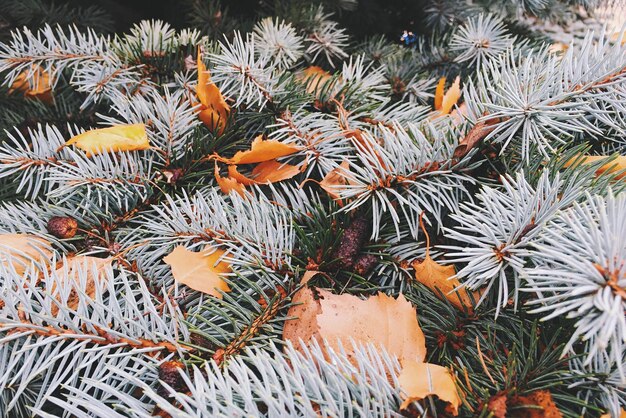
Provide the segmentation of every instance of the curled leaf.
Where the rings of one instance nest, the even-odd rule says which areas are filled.
[[[52,255],[50,242],[34,235],[26,234],[0,234],[0,263],[6,268],[11,265],[18,275],[23,275],[26,270],[32,263],[49,264]]]
[[[449,370],[441,366],[432,364],[407,360],[402,363],[403,367],[398,380],[401,387],[407,396],[400,408],[405,410],[412,402],[424,399],[428,396],[435,395],[441,400],[448,403],[450,411],[453,415],[458,415],[458,409],[461,403],[461,400],[452,376]]]
[[[52,103],[52,85],[51,85],[49,73],[37,65],[33,65],[30,70],[25,70],[19,74],[9,89],[10,94],[16,91],[24,92],[24,96],[36,98],[46,103]],[[32,84],[28,82],[29,72],[32,72]]]
[[[184,284],[195,290],[211,295],[217,298],[222,298],[220,291],[225,292],[231,291],[228,285],[220,276],[230,273],[232,270],[230,264],[221,260],[226,252],[222,250],[209,245],[205,246],[202,252],[194,252],[187,249],[186,247],[179,245],[168,255],[162,260],[171,267],[174,278],[177,282]]]
[[[458,101],[461,96],[460,81],[460,77],[457,77],[451,87],[445,93],[443,93],[445,85],[446,79],[444,76],[440,80],[436,89],[434,106],[436,111],[437,109],[442,114],[449,114],[454,106]]]
[[[87,156],[91,156],[107,152],[115,152],[145,150],[150,148],[145,126],[144,124],[131,124],[129,125],[118,125],[106,128],[90,130],[75,136],[66,142],[66,145],[74,145],[86,152]]]
[[[301,148],[294,145],[282,143],[275,140],[265,140],[263,135],[258,135],[252,143],[250,150],[244,151],[239,151],[230,159],[223,159],[221,160],[229,164],[251,164],[264,162],[293,154],[299,151]]]
[[[219,186],[221,191],[225,194],[229,194],[233,191],[237,192],[242,198],[245,194],[245,185],[240,182],[236,179],[231,176],[227,177],[221,177],[218,167],[216,163],[214,172],[215,178]],[[244,176],[241,177],[245,178]]]
[[[201,105],[201,109],[198,115],[201,121],[212,131],[222,134],[226,126],[230,112],[230,107],[226,102],[218,87],[211,81],[210,74],[202,60],[200,51],[198,51],[197,61],[198,81],[196,93]]]
[[[338,192],[343,189],[346,185],[350,184],[351,173],[350,172],[350,166],[348,161],[344,160],[341,165],[328,172],[319,184],[329,195],[333,200],[338,200],[339,196]]]

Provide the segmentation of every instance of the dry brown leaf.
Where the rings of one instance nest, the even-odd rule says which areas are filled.
[[[350,172],[350,166],[348,160],[344,160],[341,165],[328,172],[321,182],[319,184],[329,195],[334,200],[338,200],[339,196],[338,191],[345,186],[350,184],[351,173]]]
[[[197,61],[198,81],[196,93],[201,105],[201,109],[199,113],[199,117],[204,124],[212,131],[222,134],[226,126],[230,112],[230,107],[226,102],[218,87],[211,81],[210,74],[202,60],[200,51],[198,51]]]
[[[186,247],[179,245],[167,256],[162,260],[171,267],[174,278],[177,282],[184,284],[195,290],[211,295],[217,298],[222,298],[222,294],[218,291],[228,292],[230,289],[226,282],[220,277],[232,271],[229,263],[225,261],[219,261],[226,253],[222,250],[209,245],[205,246],[202,252],[194,252],[187,249]]]
[[[458,101],[461,96],[460,81],[460,77],[457,77],[451,87],[445,93],[443,93],[445,86],[446,78],[442,77],[440,80],[436,89],[435,98],[434,108],[442,114],[449,114],[454,106]]]
[[[294,303],[303,303],[289,309],[288,316],[298,318],[286,322],[282,339],[292,341],[297,348],[299,337],[305,342],[315,339],[321,343],[324,339],[335,352],[339,352],[339,341],[343,347],[349,359],[354,357],[352,341],[365,344],[369,343],[384,347],[388,353],[396,356],[401,360],[423,361],[426,354],[425,339],[417,320],[415,308],[401,295],[396,299],[381,293],[364,300],[348,294],[336,295],[324,289],[311,289],[305,286],[294,295]],[[304,276],[302,283],[311,278]]]
[[[6,269],[10,265],[13,267],[18,275],[22,275],[30,264],[34,262],[48,264],[52,256],[51,245],[47,240],[30,234],[0,234],[0,262]]]
[[[622,171],[621,173],[616,175],[615,179],[620,180],[626,176],[626,156],[622,156],[620,155],[600,167],[596,171],[596,175],[600,175],[605,173],[612,174]],[[609,156],[578,156],[571,159],[563,166],[567,168],[572,165],[580,159],[580,164],[589,164],[609,158]]]
[[[225,194],[229,194],[233,191],[237,192],[240,196],[245,197],[245,185],[241,183],[236,179],[230,176],[228,177],[221,177],[217,164],[215,166],[214,174],[221,191]]]
[[[27,97],[34,97],[48,104],[52,102],[52,85],[51,85],[49,73],[38,66],[33,65],[32,69],[34,82],[34,86],[31,87],[28,81],[28,76],[29,70],[25,70],[21,72],[10,87],[8,92],[20,91]]]
[[[101,280],[106,278],[106,270],[111,267],[111,258],[106,259],[89,256],[82,256],[82,255],[67,259],[65,263],[55,271],[58,277],[64,277],[74,280],[76,284],[80,285],[79,272],[85,272],[86,278],[85,288],[81,290],[92,299],[95,297],[96,291],[97,280]],[[79,294],[76,290],[72,289],[66,302],[66,306],[74,310],[78,308],[80,299]],[[56,315],[59,309],[57,305],[52,305],[52,314]],[[52,288],[52,294],[56,293],[54,284]],[[57,294],[57,300],[61,299]]]
[[[444,266],[439,264],[430,257],[430,238],[424,226],[422,217],[420,217],[420,224],[426,236],[426,255],[424,260],[413,263],[413,267],[415,271],[415,279],[429,288],[436,294],[439,295],[438,289],[459,311],[466,308],[471,312],[473,308],[472,300],[467,290],[463,288],[455,291],[461,284],[458,279],[454,277],[456,273],[454,265],[448,265]],[[474,292],[474,300],[478,300],[480,296],[480,292]]]
[[[401,404],[401,409],[406,409],[412,402],[421,400],[428,396],[435,395],[441,400],[448,403],[450,411],[453,415],[457,415],[461,401],[452,375],[449,370],[441,366],[427,363],[412,361],[405,361],[400,375],[398,378],[399,384],[408,397]]]
[[[252,143],[250,150],[244,151],[238,151],[231,159],[219,158],[222,161],[232,165],[261,163],[267,161],[290,155],[300,150],[300,148],[294,145],[282,143],[275,140],[265,140],[263,135],[258,135]]]
[[[506,393],[500,392],[499,393],[491,397],[488,402],[487,408],[492,414],[494,418],[507,418],[507,403],[508,399]]]
[[[518,418],[562,418],[562,414],[554,402],[554,401],[550,392],[546,390],[541,390],[530,393],[528,396],[517,396],[509,401],[509,406],[515,406],[515,412],[510,414],[511,417]]]
[[[66,145],[74,145],[85,151],[88,157],[93,155],[110,152],[145,150],[150,148],[145,126],[144,124],[133,124],[129,125],[117,125],[111,127],[91,130],[75,136],[66,142]]]

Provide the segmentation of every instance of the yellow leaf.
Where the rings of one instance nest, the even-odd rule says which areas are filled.
[[[301,149],[295,145],[285,144],[275,140],[264,140],[263,135],[258,135],[252,143],[250,150],[237,152],[231,159],[222,159],[222,161],[232,164],[249,164],[258,163],[275,159],[293,154]]]
[[[465,288],[460,289],[455,291],[460,285],[459,279],[453,277],[456,273],[455,269],[453,265],[442,266],[432,259],[430,255],[430,238],[424,226],[422,216],[420,216],[420,225],[426,237],[426,243],[427,247],[425,259],[421,262],[417,261],[413,265],[415,272],[415,279],[429,288],[436,294],[439,295],[438,289],[457,309],[461,310],[465,307],[471,312],[473,309],[472,299]],[[477,301],[481,294],[474,292],[474,299]]]
[[[441,77],[437,85],[435,93],[434,104],[434,109],[437,110],[441,109],[445,89],[446,77]]]
[[[10,87],[9,92],[19,91],[23,92],[26,97],[34,97],[46,103],[52,103],[52,87],[50,81],[49,73],[34,64],[31,69],[33,73],[33,80],[34,84],[32,87],[28,81],[29,70],[25,70],[21,72]]]
[[[596,171],[596,175],[600,175],[606,173],[611,174],[618,173],[615,178],[616,180],[620,180],[626,176],[626,156],[618,156],[600,167]],[[580,162],[583,164],[589,164],[609,158],[609,156],[588,156],[586,155],[581,157],[579,156],[573,158],[566,163],[563,167],[568,167],[575,163],[580,157]]]
[[[144,124],[133,124],[129,125],[120,125],[104,128],[91,130],[75,136],[65,143],[68,145],[74,145],[86,152],[87,156],[90,156],[106,152],[134,151],[139,150],[145,150],[150,148],[146,131]]]
[[[270,160],[261,163],[254,167],[251,174],[254,176],[254,180],[258,183],[274,183],[289,179],[297,175],[301,171],[299,167],[285,163],[281,163],[275,160]]]
[[[322,289],[316,289],[319,299],[314,298],[313,290],[305,286],[296,293],[293,300],[294,304],[288,312],[288,316],[298,318],[286,321],[283,333],[283,339],[291,341],[298,347],[300,338],[305,342],[315,339],[320,342],[324,339],[334,351],[339,352],[340,341],[349,359],[353,359],[354,355],[351,341],[364,344],[371,343],[377,346],[383,346],[387,352],[398,357],[401,361],[406,360],[423,361],[426,354],[425,339],[416,317],[416,312],[412,305],[401,295],[396,299],[381,293],[364,300],[348,294],[336,295]],[[309,277],[304,276],[302,283],[305,284]]]
[[[320,94],[325,85],[332,77],[332,75],[318,66],[310,66],[301,71],[300,79],[306,84],[306,89],[307,93],[315,95]]]
[[[111,258],[100,258],[89,256],[82,256],[82,255],[67,259],[63,265],[56,270],[57,277],[66,277],[74,281],[77,285],[81,285],[80,276],[81,272],[86,275],[85,287],[81,289],[89,298],[93,299],[96,293],[97,281],[106,279],[106,273],[107,269],[111,268]],[[79,293],[73,288],[64,304],[75,311],[78,308],[80,300]],[[56,315],[59,309],[57,305],[52,305],[52,314]],[[52,286],[52,294],[56,293],[56,286]],[[56,295],[57,300],[61,301],[60,295]]]
[[[436,89],[434,106],[435,110],[439,110],[441,114],[449,114],[454,106],[458,101],[461,95],[460,82],[460,77],[456,78],[452,86],[444,93],[446,77],[442,77],[439,81]]]
[[[225,194],[229,194],[233,191],[237,192],[241,197],[245,196],[245,185],[241,183],[232,177],[221,177],[217,164],[215,166],[214,174],[217,182],[221,190]]]
[[[428,396],[435,395],[441,400],[448,403],[453,415],[457,415],[461,400],[458,393],[452,376],[448,369],[438,365],[407,360],[402,363],[403,367],[400,375],[398,379],[400,385],[407,397],[401,405],[401,409],[406,409],[412,402],[421,400]]]
[[[226,126],[230,112],[230,107],[226,102],[218,87],[211,81],[210,74],[202,60],[200,51],[198,51],[197,61],[198,83],[196,93],[201,105],[201,109],[199,113],[199,117],[204,124],[212,131],[222,134]]]
[[[18,275],[23,275],[27,268],[33,263],[48,264],[52,256],[51,245],[48,241],[34,235],[26,234],[12,234],[0,234],[0,263],[6,268],[12,266]]]
[[[217,298],[222,298],[222,294],[218,291],[228,292],[230,289],[226,282],[220,277],[232,271],[229,262],[219,260],[225,255],[225,251],[208,245],[204,247],[203,252],[194,252],[189,250],[183,246],[179,245],[167,256],[162,260],[171,267],[174,278],[177,282],[184,284],[195,290],[211,295]]]

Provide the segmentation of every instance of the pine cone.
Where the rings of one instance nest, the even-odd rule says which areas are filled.
[[[74,237],[78,229],[78,224],[75,219],[70,217],[65,217],[55,216],[50,218],[47,224],[47,228],[48,232],[58,238],[65,239]]]
[[[345,270],[350,270],[354,265],[363,245],[367,239],[370,229],[369,220],[362,216],[357,216],[349,226],[345,229],[338,247],[334,254],[334,258],[338,259],[338,267]]]
[[[378,257],[372,254],[365,254],[358,258],[355,263],[354,268],[354,272],[360,275],[360,276],[364,276],[368,274],[377,264],[379,259]]]
[[[184,392],[188,390],[181,375],[180,374],[179,370],[184,367],[182,363],[178,361],[165,361],[159,367],[159,379],[178,392]],[[157,391],[159,395],[165,398],[169,397],[169,391],[164,387],[160,385]]]

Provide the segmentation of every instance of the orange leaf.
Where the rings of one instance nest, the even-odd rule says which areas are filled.
[[[18,275],[23,275],[28,267],[32,263],[39,263],[48,264],[52,255],[50,242],[34,235],[26,234],[0,234],[0,264],[7,268],[11,265]]]
[[[318,66],[310,66],[302,70],[300,78],[302,81],[306,83],[306,89],[307,93],[311,94],[316,95],[321,92],[326,83],[332,78],[332,75]]]
[[[300,150],[300,148],[296,146],[288,144],[285,144],[275,140],[264,140],[263,135],[258,135],[252,143],[250,150],[237,152],[231,159],[223,159],[223,161],[232,164],[252,164],[272,160],[292,154]]]
[[[289,179],[300,173],[300,168],[296,166],[279,162],[275,160],[270,160],[261,163],[254,167],[251,174],[254,176],[254,180],[258,183],[271,183],[278,182]]]
[[[228,292],[230,289],[226,282],[219,276],[232,272],[230,264],[224,261],[218,261],[224,256],[225,251],[208,245],[204,247],[203,252],[194,252],[189,250],[183,246],[179,245],[167,256],[162,260],[171,267],[174,278],[177,282],[184,284],[195,290],[211,295],[217,298],[222,298],[222,294],[218,291]]]
[[[299,318],[287,321],[283,333],[283,339],[292,341],[297,348],[299,337],[305,342],[315,339],[320,342],[326,338],[328,346],[337,352],[341,343],[349,359],[353,359],[352,341],[365,344],[371,343],[377,346],[383,346],[389,354],[396,355],[402,361],[406,360],[423,361],[426,354],[425,339],[417,320],[415,308],[401,295],[396,299],[381,293],[364,300],[348,294],[337,295],[322,289],[316,289],[319,299],[315,299],[313,290],[305,286],[295,294],[293,302],[303,304],[291,307],[287,315]],[[304,285],[310,277],[304,277],[302,281]]]
[[[328,172],[319,185],[328,193],[331,198],[335,200],[339,199],[338,191],[350,183],[350,166],[348,161],[344,160],[341,165]]]
[[[412,402],[423,399],[428,396],[435,395],[441,400],[448,403],[453,415],[458,415],[458,411],[461,401],[452,376],[448,369],[438,365],[417,362],[412,360],[408,360],[403,363],[403,368],[398,379],[400,385],[407,397],[401,405],[401,409],[406,409]]]
[[[82,256],[82,255],[67,259],[65,263],[55,271],[58,277],[64,277],[73,280],[79,285],[81,284],[79,275],[82,271],[86,276],[85,288],[82,289],[89,298],[94,299],[96,292],[97,280],[106,279],[106,269],[111,267],[111,258],[106,259],[89,256]],[[74,289],[72,289],[65,303],[68,308],[75,310],[78,308],[80,300],[78,292]],[[57,305],[53,305],[51,310],[53,315],[56,315],[59,309]],[[52,285],[52,292],[55,293],[56,286]],[[55,296],[60,302],[60,295]]]
[[[245,196],[245,185],[241,183],[232,177],[221,177],[218,167],[216,163],[214,173],[217,182],[221,190],[225,194],[230,194],[231,191],[236,191],[241,197]]]
[[[605,173],[612,174],[618,173],[615,178],[615,179],[619,180],[626,177],[626,156],[621,156],[621,155],[609,161],[596,170],[596,175],[600,175]],[[601,160],[610,158],[607,156],[588,156],[584,155],[580,160],[582,164],[587,164],[594,163]],[[574,157],[565,164],[564,167],[569,167],[580,158],[578,157]]]
[[[9,92],[19,91],[23,92],[26,97],[35,97],[48,104],[52,102],[52,87],[50,81],[50,77],[48,72],[33,64],[32,69],[34,86],[31,87],[30,83],[28,81],[28,76],[29,70],[25,70],[21,72],[10,87]]]
[[[145,150],[150,148],[146,131],[144,124],[132,124],[130,125],[120,125],[104,128],[91,130],[75,136],[66,142],[66,145],[74,145],[85,151],[88,157],[105,152],[113,152],[128,151]]]
[[[515,412],[510,414],[512,417],[519,418],[562,418],[563,415],[556,405],[550,392],[546,390],[539,390],[524,396],[517,396],[509,401],[509,406],[514,408]]]
[[[439,264],[430,257],[430,238],[424,226],[422,216],[420,216],[420,225],[426,237],[426,243],[427,247],[425,259],[421,262],[417,261],[413,265],[415,272],[415,279],[429,288],[436,294],[440,291],[457,309],[461,310],[465,307],[471,312],[473,309],[472,299],[465,288],[460,289],[455,291],[460,285],[459,279],[453,277],[456,273],[454,265],[443,266]],[[477,300],[480,296],[480,292],[474,292],[474,299]]]
[[[626,418],[626,411],[623,409],[621,409],[621,413],[619,417],[620,418]],[[605,414],[604,414],[599,418],[611,418],[611,414],[607,413]]]
[[[202,60],[200,51],[198,51],[197,61],[198,81],[196,92],[198,98],[201,104],[201,110],[199,113],[199,117],[204,124],[211,130],[221,135],[226,126],[230,112],[230,107],[226,102],[218,87],[211,81],[210,74]]]
[[[460,81],[460,77],[457,77],[451,87],[443,94],[446,78],[442,77],[439,81],[435,94],[435,102],[434,104],[435,110],[439,110],[441,114],[449,114],[450,112],[461,96]]]
[[[446,77],[441,77],[437,85],[435,93],[434,104],[434,109],[437,110],[441,109],[445,89]]]

